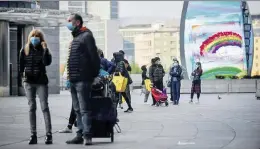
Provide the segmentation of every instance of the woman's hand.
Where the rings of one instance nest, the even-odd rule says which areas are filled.
[[[42,47],[45,49],[47,49],[47,43],[45,42],[41,42]]]

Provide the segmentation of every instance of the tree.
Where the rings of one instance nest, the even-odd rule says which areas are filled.
[[[132,69],[131,74],[141,74],[142,72],[142,71],[138,64],[137,64],[133,62],[133,63],[130,64],[130,65]]]

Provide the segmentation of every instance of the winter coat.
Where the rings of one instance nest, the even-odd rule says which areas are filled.
[[[100,59],[97,50],[96,43],[91,31],[85,28],[82,28],[82,29],[76,32],[72,32],[73,38],[73,40],[71,44],[71,48],[69,52],[68,60],[67,64],[68,76],[70,82],[75,82],[80,81],[93,82],[94,78],[98,76],[100,68]]]
[[[159,82],[163,81],[163,77],[165,76],[165,72],[163,66],[159,64],[153,64],[149,69],[149,77],[152,83],[157,82]]]
[[[52,60],[52,56],[49,51],[48,49],[42,49],[44,48],[40,45],[38,46],[34,49],[33,45],[31,43],[29,46],[30,50],[28,55],[25,55],[25,50],[23,49],[21,49],[19,59],[19,73],[23,76],[24,73],[24,81],[28,83],[35,84],[44,84],[44,85],[48,84],[48,78],[46,72],[46,66],[48,66],[51,64]]]

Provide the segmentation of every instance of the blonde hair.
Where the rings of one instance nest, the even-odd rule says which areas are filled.
[[[40,43],[43,42],[45,42],[43,33],[39,30],[35,29],[33,29],[28,36],[26,46],[25,44],[25,48],[24,52],[25,50],[25,55],[29,55],[31,41],[30,40],[31,37],[39,37],[40,39]]]

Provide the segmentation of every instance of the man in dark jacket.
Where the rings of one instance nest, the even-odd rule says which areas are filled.
[[[158,89],[162,91],[163,89],[163,77],[165,76],[165,72],[163,67],[160,62],[160,58],[158,57],[154,57],[156,58],[152,59],[152,66],[150,68],[149,73],[149,77],[153,85]],[[153,96],[153,102],[152,106],[154,106],[156,103],[156,101]]]
[[[73,40],[71,44],[71,48],[69,54],[67,66],[68,78],[71,83],[71,92],[73,107],[77,115],[77,123],[78,129],[76,137],[66,142],[68,144],[82,144],[85,140],[85,145],[92,145],[92,135],[90,131],[91,129],[91,114],[89,102],[91,90],[91,86],[94,78],[98,76],[100,68],[100,59],[97,50],[96,43],[91,31],[85,27],[83,27],[83,20],[81,16],[77,14],[73,14],[68,18],[68,22],[67,27],[72,32]]]
[[[125,77],[128,78],[128,81],[127,87],[125,91],[126,92],[121,93],[117,93],[117,97],[120,102],[121,97],[122,99],[121,94],[124,97],[126,102],[128,106],[128,109],[125,111],[123,112],[132,112],[133,110],[132,106],[131,105],[131,101],[129,97],[129,95],[127,95],[127,91],[131,92],[129,90],[129,86],[130,82],[129,81],[130,81],[128,77],[130,76],[126,68],[125,62],[124,61],[123,54],[119,52],[113,54],[115,60],[116,66],[115,73],[117,76],[119,72],[120,73]]]

